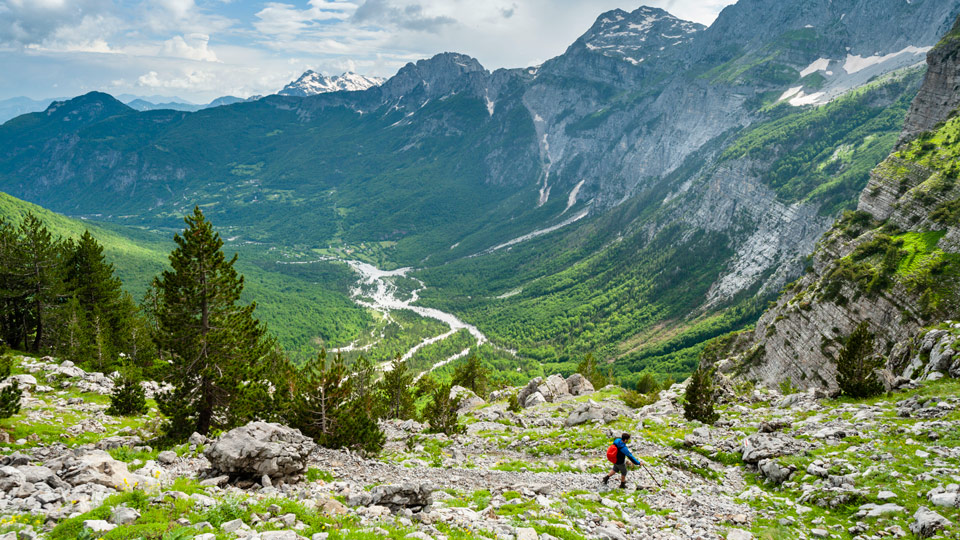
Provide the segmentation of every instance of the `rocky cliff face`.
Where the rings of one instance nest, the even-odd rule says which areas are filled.
[[[941,125],[906,144],[872,171],[869,183],[861,195],[857,211],[844,215],[820,241],[807,274],[784,291],[775,306],[762,316],[753,332],[739,337],[736,347],[740,352],[724,368],[738,370],[747,377],[771,383],[789,380],[797,386],[837,389],[835,359],[847,336],[864,320],[877,337],[878,353],[887,356],[888,384],[898,377],[934,378],[960,370],[960,358],[953,341],[928,330],[960,310],[960,187],[957,180],[960,122],[944,104],[957,99],[956,93],[944,94],[943,75],[928,76],[908,118],[906,131]],[[957,72],[959,60],[956,54],[930,54],[940,74]],[[931,102],[931,96],[942,96]]]
[[[960,32],[960,18],[958,18],[952,30],[927,55],[928,68],[925,83],[913,104],[902,134],[901,141],[910,139],[923,132],[931,130],[936,124],[944,119],[960,105]]]

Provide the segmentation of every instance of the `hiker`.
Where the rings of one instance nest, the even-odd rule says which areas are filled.
[[[609,461],[613,462],[613,470],[602,479],[602,483],[606,485],[611,477],[619,472],[621,476],[620,489],[626,488],[626,483],[625,481],[627,473],[626,459],[629,458],[636,466],[641,464],[632,454],[626,444],[630,439],[629,433],[623,433],[620,438],[615,439],[610,447],[608,448],[607,455]]]

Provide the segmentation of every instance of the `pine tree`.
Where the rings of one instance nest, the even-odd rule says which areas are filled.
[[[76,298],[82,320],[86,322],[86,341],[89,345],[76,360],[80,363],[94,363],[99,370],[104,371],[112,367],[119,352],[125,352],[121,346],[122,330],[129,322],[127,318],[134,315],[122,308],[123,295],[121,282],[114,274],[114,266],[106,262],[103,253],[103,248],[89,232],[85,231],[77,242],[69,241],[64,248],[65,255],[63,264],[64,294]]]
[[[5,343],[16,348],[26,348],[28,324],[27,320],[29,291],[21,268],[22,244],[18,228],[0,217],[0,337]]]
[[[331,360],[327,359],[325,351],[321,351],[317,358],[303,368],[293,395],[293,409],[288,422],[323,446],[331,448],[351,448],[372,453],[380,451],[386,439],[368,409],[368,405],[353,397],[352,376],[344,364],[342,356],[338,354]]]
[[[469,389],[479,396],[487,396],[489,388],[489,370],[482,363],[479,357],[473,355],[465,362],[457,366],[452,377],[452,384]]]
[[[719,415],[714,409],[716,394],[714,384],[714,370],[701,365],[691,376],[685,393],[684,416],[687,420],[696,420],[711,425],[719,419]]]
[[[157,403],[168,418],[168,435],[175,439],[185,438],[192,430],[205,435],[213,428],[230,428],[249,418],[239,412],[243,401],[258,393],[255,387],[264,383],[264,369],[268,364],[262,361],[271,351],[273,344],[267,337],[265,329],[253,315],[256,304],[242,305],[239,300],[245,282],[234,268],[237,256],[227,259],[222,252],[223,241],[197,207],[185,220],[187,226],[182,235],[174,235],[176,247],[170,256],[171,270],[165,271],[156,281],[159,299],[156,316],[158,329],[155,339],[168,364],[165,370],[165,381],[173,385],[173,391],[160,395]]]
[[[431,433],[443,433],[449,435],[453,435],[464,432],[465,428],[459,424],[459,416],[458,411],[461,399],[460,397],[451,397],[452,384],[442,384],[435,387],[430,400],[425,407],[423,413],[424,420],[429,424]]]
[[[578,365],[577,372],[589,380],[592,386],[597,389],[605,387],[613,382],[609,368],[607,374],[604,374],[592,354],[588,353]]]
[[[107,415],[118,416],[133,416],[146,414],[148,408],[146,403],[145,392],[138,377],[128,369],[125,369],[120,372],[120,376],[115,381],[115,385],[114,390],[111,395],[111,404],[107,411]]]
[[[857,398],[864,398],[879,395],[884,389],[876,371],[883,367],[883,358],[874,353],[874,335],[869,331],[868,322],[864,320],[849,336],[839,354],[837,362],[837,381],[842,395]]]
[[[414,383],[414,375],[408,369],[407,364],[398,353],[389,370],[387,370],[378,385],[383,405],[382,408],[384,417],[390,419],[407,419],[412,418],[415,412],[413,389]]]
[[[13,380],[0,389],[0,419],[10,417],[18,413],[20,408],[21,391],[18,380]],[[12,369],[12,359],[9,355],[5,354],[5,349],[0,350],[0,385],[4,384],[11,373]]]
[[[29,316],[30,325],[33,331],[33,340],[26,348],[32,352],[39,352],[45,337],[45,325],[49,316],[48,309],[55,303],[61,284],[61,274],[59,270],[60,243],[34,214],[28,213],[21,224],[19,230],[21,245],[19,260],[19,269],[28,294]]]

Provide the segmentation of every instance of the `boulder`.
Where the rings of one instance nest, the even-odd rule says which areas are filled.
[[[568,390],[571,395],[578,396],[594,392],[594,388],[588,379],[578,373],[570,375],[566,380]]]
[[[487,403],[483,399],[479,397],[472,391],[466,388],[459,386],[452,386],[450,393],[451,400],[460,396],[461,400],[458,408],[458,412],[466,412],[477,408]]]
[[[553,402],[564,398],[570,396],[569,388],[565,379],[560,374],[554,374],[547,378],[537,389],[544,397],[549,402]]]
[[[726,540],[753,540],[753,535],[749,532],[742,529],[731,529],[726,536]]]
[[[790,475],[797,469],[792,465],[786,466],[782,465],[773,459],[763,459],[758,464],[759,471],[764,477],[770,480],[773,484],[778,485],[789,479]]]
[[[142,488],[153,487],[156,483],[155,479],[131,473],[125,463],[114,459],[106,452],[102,450],[93,450],[79,456],[65,459],[62,463],[62,469],[58,475],[72,486],[80,486],[84,484],[96,484],[110,488],[119,489],[136,486]]]
[[[744,439],[742,449],[742,458],[744,462],[756,464],[762,460],[776,457],[796,454],[806,449],[807,444],[789,436],[777,433],[756,433]]]
[[[926,508],[921,506],[913,516],[913,521],[909,526],[910,531],[920,538],[927,538],[932,536],[945,527],[951,525],[951,522],[939,514]]]
[[[544,396],[538,391],[527,396],[523,402],[523,408],[530,408],[547,402]]]
[[[298,430],[274,423],[260,422],[253,422],[246,425],[229,431],[205,450],[204,454],[215,470],[233,476],[260,479],[264,476],[274,479],[282,479],[288,482],[297,481],[307,469],[307,458],[316,448],[316,444]]]
[[[568,417],[563,424],[567,427],[571,427],[583,424],[589,422],[599,421],[603,423],[609,423],[616,419],[619,413],[614,410],[605,408],[600,404],[591,400],[587,402],[579,405]]]
[[[26,482],[25,474],[18,469],[11,466],[0,467],[0,492],[11,492],[22,487]]]
[[[524,408],[528,397],[532,394],[536,393],[538,388],[543,381],[542,377],[535,377],[529,381],[527,385],[518,391],[518,401]]]
[[[415,512],[419,511],[431,504],[434,487],[427,483],[419,484],[405,483],[400,485],[379,485],[374,487],[368,492],[363,492],[350,496],[347,502],[348,506],[380,506],[388,508],[394,512],[402,511],[408,509]]]
[[[133,524],[136,520],[140,518],[140,512],[135,509],[124,506],[115,506],[111,512],[110,523],[121,526]]]

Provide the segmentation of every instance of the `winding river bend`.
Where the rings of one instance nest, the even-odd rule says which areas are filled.
[[[368,263],[352,260],[340,260],[352,268],[359,276],[356,287],[351,290],[351,296],[357,304],[379,312],[389,317],[391,312],[398,310],[409,310],[423,317],[437,320],[449,326],[449,331],[441,335],[423,339],[401,356],[403,360],[408,360],[421,348],[448,338],[461,330],[467,330],[477,341],[478,346],[488,342],[487,337],[474,326],[464,322],[454,315],[434,308],[413,305],[419,298],[419,292],[426,286],[423,282],[407,275],[413,269],[408,267],[389,271],[379,269]],[[430,371],[470,354],[468,348],[432,366]],[[401,290],[396,281],[401,278],[405,278],[417,284],[412,290]],[[378,367],[382,370],[390,369],[390,362],[385,362]],[[356,350],[349,346],[340,350]]]

